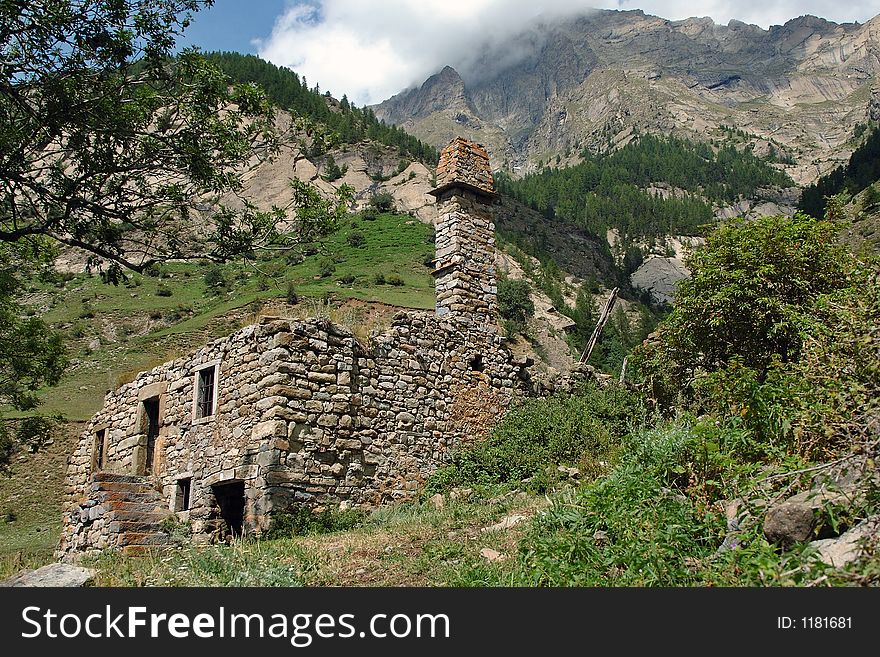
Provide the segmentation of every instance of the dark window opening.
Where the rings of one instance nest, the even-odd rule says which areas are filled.
[[[146,445],[145,475],[151,474],[153,469],[156,444],[156,441],[159,435],[159,402],[158,398],[143,400],[144,432],[147,438]]]
[[[477,354],[470,360],[469,365],[470,370],[474,372],[484,372],[484,367],[483,358],[481,354]]]
[[[191,480],[190,478],[177,480],[177,489],[175,499],[175,511],[186,511],[190,509],[190,502]]]
[[[220,516],[224,522],[224,533],[235,537],[241,536],[243,532],[244,510],[244,482],[240,481],[212,486],[212,488],[219,511]]]
[[[96,432],[95,436],[93,465],[93,469],[98,470],[102,470],[105,466],[105,442],[106,430],[102,429]]]
[[[198,371],[197,376],[197,387],[196,418],[201,418],[210,416],[214,414],[214,389],[216,372],[215,367],[209,367]]]

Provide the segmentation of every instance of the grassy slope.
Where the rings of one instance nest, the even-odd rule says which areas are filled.
[[[68,280],[34,282],[29,299],[35,313],[66,334],[72,362],[67,374],[57,387],[44,391],[41,412],[49,414],[61,413],[68,421],[53,444],[38,454],[15,454],[12,476],[0,476],[0,579],[23,565],[50,560],[60,529],[61,501],[66,460],[82,425],[102,404],[105,391],[132,377],[137,372],[155,366],[252,322],[265,303],[282,302],[291,281],[301,298],[300,305],[289,309],[300,314],[323,308],[315,301],[330,295],[336,300],[353,299],[404,307],[431,308],[435,304],[430,270],[423,262],[433,253],[432,229],[406,215],[382,214],[374,221],[358,221],[357,229],[348,224],[324,243],[321,253],[289,266],[281,256],[258,261],[255,268],[232,264],[221,268],[228,285],[215,293],[208,291],[203,278],[205,265],[176,263],[164,265],[158,277],[133,276],[125,286],[106,285],[96,276],[81,275]],[[320,278],[317,271],[323,257],[335,260],[335,271],[330,277]],[[376,273],[400,276],[403,285],[376,285],[374,279]],[[363,246],[350,247],[346,237],[355,229],[366,237]],[[337,281],[347,274],[355,275],[354,283],[343,285]],[[170,296],[156,295],[160,287],[170,291]],[[17,519],[6,523],[7,513]]]

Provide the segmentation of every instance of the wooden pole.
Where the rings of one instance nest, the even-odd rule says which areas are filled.
[[[628,356],[625,356],[622,365],[619,378],[619,385],[623,385],[625,381],[626,372],[628,364]]]
[[[602,331],[609,318],[619,292],[619,288],[615,287],[612,291],[605,305],[598,322],[591,336],[587,346],[580,359],[579,363],[586,363],[599,339]]]

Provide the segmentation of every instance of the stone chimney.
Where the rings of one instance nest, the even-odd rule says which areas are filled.
[[[438,316],[465,321],[473,328],[496,332],[497,291],[493,206],[496,196],[487,152],[482,146],[459,137],[450,142],[441,152],[437,172],[438,187],[430,192],[438,201],[439,218],[436,225],[436,249],[435,268],[436,311]]]

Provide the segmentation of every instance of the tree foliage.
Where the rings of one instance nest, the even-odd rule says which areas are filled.
[[[40,270],[48,266],[54,253],[45,240],[29,237],[13,243],[0,242],[0,408],[10,408],[20,411],[29,411],[37,407],[39,401],[36,392],[45,385],[54,385],[60,378],[66,365],[66,356],[60,335],[52,330],[38,317],[27,317],[14,299],[24,280],[39,275]],[[6,470],[17,441],[38,446],[42,441],[36,439],[45,433],[45,426],[33,418],[21,424],[16,432],[12,431],[0,413],[0,471]]]
[[[211,0],[73,0],[0,3],[0,240],[7,242],[38,234],[89,251],[97,262],[109,263],[111,278],[119,273],[119,266],[142,271],[161,259],[199,256],[220,259],[251,250],[257,244],[273,238],[280,211],[262,212],[242,198],[231,204],[220,201],[241,193],[243,165],[253,157],[270,157],[278,145],[272,104],[255,84],[228,85],[226,76],[193,49],[171,57],[176,38],[187,25],[191,13],[211,4]]]
[[[534,315],[535,307],[530,295],[531,289],[527,281],[502,278],[498,281],[497,293],[498,313],[504,319],[515,322],[518,326],[522,326]]]
[[[832,171],[804,189],[799,204],[800,209],[813,216],[820,217],[825,215],[827,203],[826,199],[844,192],[854,195],[880,179],[880,129],[875,128],[866,141],[853,152],[847,164],[836,168]]]
[[[118,282],[124,268],[149,273],[158,261],[173,258],[208,258],[218,262],[239,255],[251,256],[256,248],[313,239],[333,229],[345,211],[352,190],[343,186],[338,199],[325,200],[305,184],[294,183],[293,207],[261,210],[242,196],[242,176],[249,166],[272,156],[277,151],[276,109],[262,90],[252,83],[230,85],[226,75],[194,49],[173,55],[176,39],[189,23],[192,13],[212,4],[213,0],[13,0],[0,2],[0,405],[28,412],[38,404],[37,389],[57,382],[65,365],[61,340],[39,318],[27,316],[15,300],[22,281],[52,261],[56,244],[81,248],[90,254],[89,263],[111,282]],[[10,436],[5,431],[0,452],[9,456]],[[25,422],[26,433],[38,430],[39,423]]]
[[[744,382],[743,372],[757,385],[767,380],[768,373],[800,358],[805,340],[816,332],[816,303],[824,296],[853,286],[856,260],[835,240],[840,228],[830,220],[818,220],[799,213],[793,217],[774,216],[725,224],[709,236],[705,247],[694,251],[687,263],[693,277],[679,284],[674,310],[661,326],[658,340],[639,350],[644,370],[655,385],[655,393],[668,399],[671,390],[688,394],[700,380],[715,373],[738,371],[737,379]],[[732,389],[734,381],[729,380],[725,383]]]
[[[255,83],[265,90],[271,100],[279,106],[325,127],[334,135],[334,139],[344,143],[356,143],[366,138],[398,148],[400,153],[433,165],[437,163],[438,154],[435,148],[408,134],[402,129],[378,119],[369,107],[357,108],[344,96],[337,106],[316,87],[310,89],[305,79],[285,67],[279,67],[256,56],[230,52],[213,52],[206,55],[208,61],[220,67],[230,80],[239,83]]]
[[[674,234],[694,235],[702,233],[705,225],[713,221],[712,202],[726,203],[751,194],[762,185],[792,185],[789,177],[751,153],[727,146],[714,151],[708,144],[697,144],[679,138],[646,135],[611,154],[594,155],[584,151],[581,164],[566,169],[549,169],[516,180],[504,175],[497,176],[498,189],[541,212],[547,217],[581,227],[604,238],[608,228],[616,228],[628,238]],[[660,182],[680,190],[670,195],[651,192],[645,189]]]

